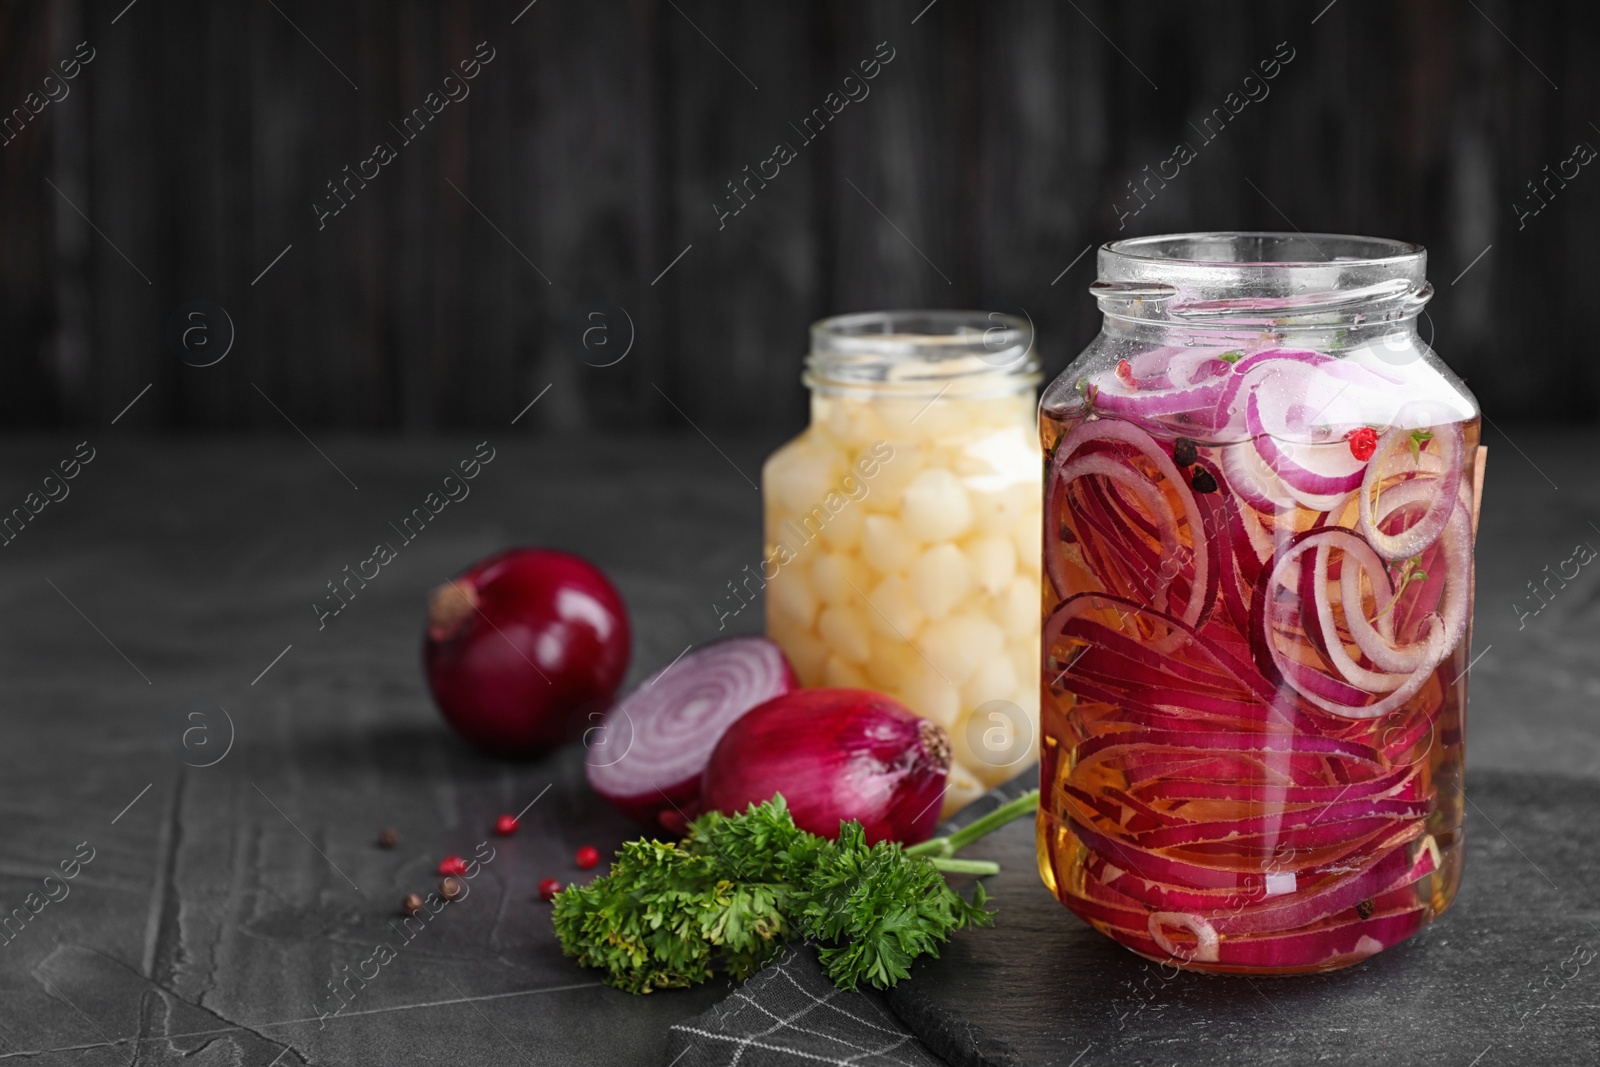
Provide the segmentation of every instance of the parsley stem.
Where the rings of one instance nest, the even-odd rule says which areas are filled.
[[[1040,793],[1038,789],[1034,789],[946,836],[938,837],[904,849],[905,854],[929,857],[946,857],[1005,824],[1037,811]]]
[[[993,861],[964,859],[935,856],[928,858],[928,862],[941,872],[984,876],[997,874],[1001,871],[999,865]]]

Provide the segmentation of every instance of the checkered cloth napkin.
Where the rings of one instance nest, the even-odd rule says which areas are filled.
[[[664,1066],[669,1067],[788,1067],[823,1064],[857,1067],[946,1067],[946,1062],[929,1051],[888,1009],[881,994],[866,988],[857,992],[841,992],[822,971],[813,946],[797,944],[711,1009],[670,1028]],[[1036,764],[953,817],[939,832],[948,833],[1036,786],[1039,777]]]
[[[855,1067],[944,1067],[944,1061],[934,1056],[885,1007],[881,996],[873,992],[843,992],[822,971],[812,946],[797,944],[711,1009],[670,1028],[665,1062],[673,1067],[790,1067],[794,1065],[834,1064]]]

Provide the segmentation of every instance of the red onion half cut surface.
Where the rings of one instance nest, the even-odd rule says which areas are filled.
[[[652,829],[682,832],[698,811],[702,776],[712,752],[727,728],[757,705],[795,689],[798,682],[781,649],[763,636],[724,638],[691,651],[651,675],[618,702],[584,735],[586,776],[592,788],[615,807]]]

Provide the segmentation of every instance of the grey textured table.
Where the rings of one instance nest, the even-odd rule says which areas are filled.
[[[998,860],[1003,872],[987,882],[999,910],[994,928],[959,932],[938,960],[923,959],[889,995],[890,1007],[930,1048],[956,1067],[1164,1067],[1169,1064],[1220,1062],[1282,1067],[1322,1061],[1354,1065],[1423,1064],[1487,1067],[1509,1063],[1591,1067],[1600,1059],[1600,983],[1594,976],[1600,965],[1600,824],[1600,781],[1479,769],[1468,777],[1466,874],[1456,901],[1434,924],[1407,941],[1352,968],[1321,975],[1249,979],[1182,973],[1145,960],[1074,919],[1038,883],[1032,826],[1014,825],[971,847],[971,856]]]
[[[542,877],[572,878],[571,852],[586,842],[607,852],[633,830],[588,794],[574,753],[514,766],[485,759],[457,744],[433,710],[417,666],[425,591],[469,561],[512,543],[541,543],[580,551],[607,569],[629,602],[636,630],[633,679],[719,631],[714,603],[759,549],[759,495],[747,481],[773,442],[718,442],[728,459],[694,435],[667,441],[536,440],[487,434],[498,452],[463,502],[452,504],[323,630],[311,605],[425,496],[480,438],[418,442],[316,438],[326,460],[303,439],[142,441],[111,427],[88,435],[96,458],[0,552],[5,639],[0,642],[0,905],[9,914],[86,841],[94,858],[0,950],[0,1058],[30,1063],[362,1064],[660,1062],[667,1024],[708,1007],[728,986],[635,999],[600,987],[559,955],[534,887]],[[1593,722],[1600,581],[1587,567],[1521,628],[1514,602],[1585,540],[1600,547],[1600,435],[1510,428],[1517,448],[1493,434],[1481,537],[1469,766],[1600,777],[1600,731]],[[390,939],[401,894],[434,887],[441,854],[468,854],[485,837],[498,850],[469,893],[406,943],[336,1018],[330,987]],[[5,443],[0,508],[18,506],[80,438]],[[490,838],[492,818],[535,800],[515,838]],[[1585,967],[1567,995],[1594,1004],[1593,967]],[[372,843],[384,825],[400,830],[401,846],[385,852]],[[1550,820],[1594,818],[1557,804]],[[759,629],[753,607],[728,628]],[[1175,1048],[1184,1063],[1213,1057]]]

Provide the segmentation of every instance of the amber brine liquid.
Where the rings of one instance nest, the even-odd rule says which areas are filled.
[[[1439,437],[1449,433],[1462,471],[1447,531],[1413,558],[1377,561],[1361,543],[1361,489],[1306,504],[1297,499],[1269,505],[1237,484],[1262,470],[1257,457],[1227,453],[1252,443],[1206,444],[1136,427],[1171,464],[1111,436],[1072,451],[1074,464],[1051,464],[1058,445],[1091,416],[1083,406],[1040,414],[1046,478],[1065,473],[1070,480],[1045,489],[1039,865],[1046,884],[1076,915],[1139,954],[1189,968],[1239,973],[1297,973],[1347,966],[1412,935],[1449,907],[1462,871],[1463,748],[1470,623],[1443,649],[1451,618],[1471,609],[1471,543],[1478,422],[1416,431],[1412,449],[1392,453],[1395,473],[1369,487],[1370,524],[1396,538],[1424,519],[1448,454]],[[1389,665],[1374,662],[1350,629],[1357,614],[1397,653]],[[1328,712],[1357,690],[1357,715]],[[1407,673],[1405,655],[1433,666]],[[1317,447],[1350,448],[1344,439]]]

